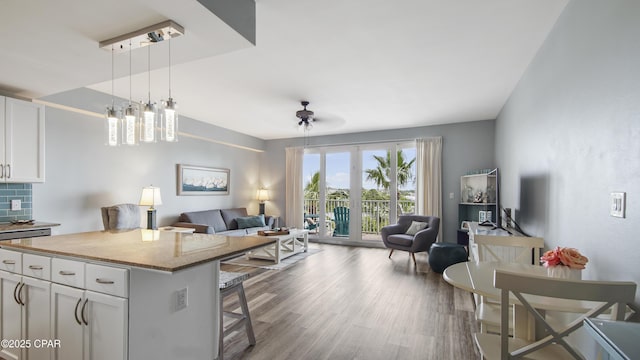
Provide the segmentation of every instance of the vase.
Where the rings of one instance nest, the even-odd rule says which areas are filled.
[[[550,277],[560,278],[572,280],[582,280],[582,269],[573,269],[567,266],[557,265],[559,266],[553,266],[547,267],[547,275]]]

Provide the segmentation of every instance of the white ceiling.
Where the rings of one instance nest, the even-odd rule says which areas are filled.
[[[495,118],[552,27],[568,0],[323,0],[256,0],[256,46],[251,44],[228,27],[195,0],[112,0],[108,1],[60,0],[0,1],[0,42],[3,46],[0,62],[0,89],[23,96],[40,97],[81,87],[111,93],[111,54],[98,48],[97,42],[171,18],[185,28],[185,35],[172,40],[172,93],[183,115],[264,139],[298,137],[295,114],[301,100],[308,100],[318,119],[310,136],[420,126]],[[168,90],[168,49],[164,43],[152,47],[151,98],[166,98]],[[148,89],[146,49],[132,52],[133,70],[133,101],[146,100]],[[129,98],[129,53],[115,56],[115,95],[124,98]]]

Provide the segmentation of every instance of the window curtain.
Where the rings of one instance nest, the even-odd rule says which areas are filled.
[[[286,217],[285,218],[286,226],[298,228],[303,228],[303,208],[304,196],[302,186],[302,180],[303,172],[302,168],[303,164],[304,149],[301,147],[291,147],[285,149],[286,157],[286,176],[285,181],[286,185],[285,204]]]
[[[416,198],[416,212],[421,215],[436,216],[441,219],[437,242],[441,242],[442,225],[442,137],[436,137],[434,138],[424,138],[416,140],[416,169],[417,175]]]

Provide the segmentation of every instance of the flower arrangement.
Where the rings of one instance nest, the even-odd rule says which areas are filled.
[[[555,249],[545,252],[540,259],[545,267],[554,267],[559,265],[566,266],[572,269],[576,269],[580,270],[584,269],[588,261],[588,258],[582,255],[576,248],[556,247]]]

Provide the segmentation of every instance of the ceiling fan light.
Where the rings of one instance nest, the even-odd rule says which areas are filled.
[[[300,119],[298,123],[299,127],[306,131],[311,130],[313,127],[312,123],[314,120],[313,115],[314,117],[314,112],[310,110],[307,110],[306,106],[309,105],[309,101],[301,101],[301,105],[302,105],[304,109],[296,111],[296,117]]]

